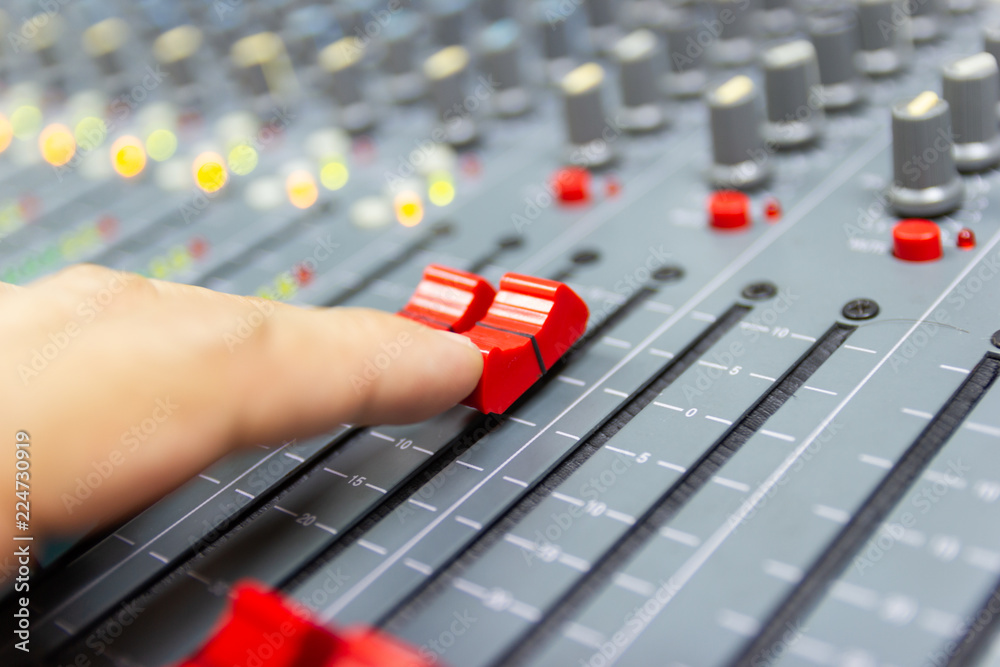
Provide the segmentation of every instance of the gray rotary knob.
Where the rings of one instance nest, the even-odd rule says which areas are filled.
[[[320,52],[318,59],[320,67],[329,78],[330,92],[339,106],[339,125],[345,130],[351,133],[359,133],[370,129],[374,124],[374,113],[372,107],[365,98],[362,83],[363,77],[360,66],[366,47],[355,37],[344,37],[329,45]]]
[[[706,97],[709,108],[713,161],[709,174],[709,179],[714,187],[725,188],[750,189],[763,183],[770,174],[770,156],[765,148],[761,129],[762,119],[759,107],[759,95],[753,81],[745,75],[738,75],[709,91]]]
[[[615,59],[619,65],[622,107],[620,114],[621,124],[624,129],[637,132],[654,130],[662,126],[666,120],[662,104],[660,88],[660,66],[662,57],[655,34],[649,30],[641,29],[629,34],[617,43],[614,50]]]
[[[856,20],[853,14],[846,12],[836,12],[828,14],[810,17],[807,23],[809,34],[817,55],[823,104],[826,110],[837,110],[849,108],[859,102],[862,97],[862,90],[855,64],[855,55],[858,49],[858,38]]]
[[[774,37],[781,37],[794,33],[798,27],[799,18],[792,0],[763,0],[761,9],[757,19],[763,34]]]
[[[943,96],[950,106],[954,139],[953,155],[956,167],[963,172],[983,170],[1000,163],[1000,131],[997,124],[996,111],[1000,98],[1000,72],[996,59],[988,53],[981,53],[957,60],[945,66],[943,72]]]
[[[698,40],[704,26],[695,13],[689,9],[665,8],[656,29],[663,37],[667,46],[668,71],[664,77],[666,90],[669,95],[680,98],[697,96],[703,93],[707,84],[705,48]]]
[[[621,35],[617,22],[618,0],[584,0],[588,20],[591,43],[596,51],[603,54],[610,52]]]
[[[855,57],[855,62],[859,70],[866,74],[874,76],[884,76],[897,73],[907,66],[912,53],[912,24],[902,0],[855,0],[856,4],[860,31],[860,48]]]
[[[531,106],[531,97],[523,82],[519,64],[520,30],[516,22],[510,18],[495,22],[483,31],[480,38],[482,67],[495,91],[491,100],[493,110],[499,115],[509,117],[524,114]]]
[[[743,0],[712,0],[711,5],[714,12],[713,18],[707,22],[703,22],[702,32],[706,35],[714,38],[708,49],[708,56],[712,63],[721,67],[737,67],[751,63],[757,54],[754,40],[755,24],[753,13],[754,3]]]
[[[914,42],[923,43],[935,40],[941,36],[950,18],[948,13],[947,0],[923,0],[911,4],[912,35]]]
[[[431,25],[431,30],[434,43],[443,46],[459,45],[463,43],[468,17],[469,4],[468,0],[433,0],[427,3],[429,20]]]
[[[453,146],[462,146],[474,142],[478,137],[478,128],[471,109],[466,106],[465,80],[468,76],[470,58],[466,49],[460,46],[449,46],[430,56],[424,63],[424,74],[428,82],[431,97],[434,103],[445,141]]]
[[[558,85],[566,74],[575,67],[571,52],[569,35],[567,24],[568,17],[557,0],[541,2],[536,6],[535,17],[535,32],[540,35],[542,55],[545,61],[544,66],[547,80],[552,84]]]
[[[965,191],[952,157],[952,125],[949,104],[934,92],[925,91],[911,100],[895,105],[892,110],[892,123],[894,180],[889,191],[889,198],[897,214],[907,217],[932,217],[945,214],[959,207]]]
[[[765,85],[767,105],[767,121],[763,129],[766,139],[780,148],[795,148],[814,142],[821,133],[825,118],[816,53],[812,44],[805,40],[797,40],[768,49],[762,57],[765,75]]]
[[[426,87],[422,72],[415,67],[416,59],[416,42],[420,23],[417,15],[409,10],[403,10],[386,25],[384,42],[385,48],[382,66],[387,75],[387,85],[390,97],[396,103],[410,103],[422,97]]]
[[[568,161],[573,164],[591,167],[605,165],[613,160],[614,154],[610,141],[604,136],[609,128],[604,110],[603,95],[604,72],[600,65],[593,63],[586,63],[569,72],[561,82],[562,95],[568,142]]]

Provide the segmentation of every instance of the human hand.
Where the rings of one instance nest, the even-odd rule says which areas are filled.
[[[64,531],[126,515],[170,490],[232,449],[321,433],[341,424],[417,422],[451,406],[473,391],[482,370],[482,354],[465,337],[437,331],[401,317],[361,308],[307,309],[255,298],[232,296],[197,287],[158,281],[91,265],[77,265],[24,287],[0,283],[0,406],[0,435],[9,443],[0,455],[0,474],[7,488],[14,484],[14,435],[20,430],[30,434],[31,528],[37,533]],[[67,506],[65,496],[100,463],[115,455],[114,470],[84,503]],[[9,520],[0,532],[14,530]]]

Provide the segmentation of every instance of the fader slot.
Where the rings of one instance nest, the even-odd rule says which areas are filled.
[[[533,626],[496,664],[521,664],[543,651],[547,642],[584,606],[620,575],[628,576],[626,571],[630,561],[684,505],[722,469],[727,461],[756,433],[760,431],[769,418],[799,390],[809,378],[842,345],[856,327],[836,324],[814,343],[809,350],[778,379],[741,417],[730,425],[725,434],[672,484],[646,512],[639,516],[612,548],[590,567],[579,583],[559,600],[538,623]]]

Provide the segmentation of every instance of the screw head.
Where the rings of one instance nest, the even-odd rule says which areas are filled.
[[[751,300],[765,300],[773,297],[777,294],[778,288],[772,283],[764,281],[748,285],[743,289],[741,293],[744,298]]]
[[[677,266],[665,266],[657,269],[653,272],[652,276],[655,280],[663,282],[678,280],[682,278],[684,274],[683,269]]]
[[[880,311],[879,305],[874,300],[863,298],[850,300],[842,309],[842,313],[845,318],[852,320],[867,320],[876,317]]]
[[[586,265],[597,261],[600,257],[599,253],[594,250],[586,249],[588,250],[582,250],[574,254],[571,258],[572,262],[578,265]]]
[[[1000,331],[996,331],[991,338],[991,342],[995,347],[1000,348]]]

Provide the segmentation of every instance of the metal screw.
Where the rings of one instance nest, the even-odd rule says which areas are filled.
[[[749,285],[744,288],[741,293],[744,298],[751,300],[765,300],[773,297],[777,294],[778,289],[773,283],[767,282],[757,282]]]
[[[654,279],[663,282],[682,279],[684,273],[682,268],[675,266],[665,266],[654,271],[652,275]]]
[[[879,314],[880,309],[878,304],[874,301],[869,299],[862,298],[849,301],[842,309],[843,316],[852,320],[865,320],[873,318]]]

